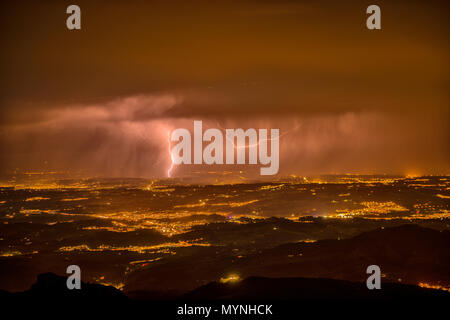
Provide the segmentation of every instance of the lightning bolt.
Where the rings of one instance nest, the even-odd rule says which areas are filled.
[[[169,169],[167,171],[167,177],[169,178],[171,177],[171,173],[175,165],[173,156],[170,136],[171,131],[168,131],[168,151],[170,156],[171,162]],[[246,148],[255,146],[259,146],[259,144],[263,141],[273,141],[275,138],[270,139],[269,138],[258,141],[256,144],[249,145],[251,144],[240,146],[234,145],[235,148]],[[297,125],[292,129],[285,132],[278,137],[279,138],[287,134],[292,131],[297,129],[300,125]],[[226,130],[218,123],[217,122],[219,129],[220,127],[222,130]],[[234,141],[231,141],[228,136],[225,135],[226,139],[234,143]]]
[[[268,138],[260,140],[257,143],[253,144],[244,144],[243,146],[239,146],[235,144],[234,145],[234,140],[230,139],[225,133],[225,137],[228,141],[232,142],[236,150],[237,149],[248,148],[250,147],[259,146],[261,142],[270,141],[272,141],[276,139],[277,138]],[[278,139],[292,131],[296,130],[300,127],[300,123],[290,130],[284,132],[283,134],[279,135]],[[223,130],[225,131],[225,129],[217,122],[218,127]]]

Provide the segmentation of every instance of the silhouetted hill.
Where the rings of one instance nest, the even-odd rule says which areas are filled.
[[[30,289],[22,292],[13,292],[1,291],[0,296],[2,300],[13,300],[17,301],[28,300],[36,300],[57,301],[61,300],[66,301],[72,301],[76,300],[87,301],[96,301],[103,300],[123,302],[128,301],[128,297],[114,287],[82,282],[81,289],[77,290],[78,289],[69,290],[66,285],[67,277],[59,276],[52,273],[45,273],[38,275],[36,283],[33,284]]]
[[[335,240],[325,240],[314,243],[286,244],[266,251],[261,258],[252,257],[252,261],[248,261],[243,268],[244,276],[258,275],[273,277],[300,276],[309,277],[342,279],[363,282],[366,278],[365,269],[370,265],[374,264],[380,266],[385,282],[400,282],[414,284],[421,282],[441,283],[446,285],[450,285],[450,254],[448,250],[450,243],[450,232],[434,230],[413,225],[405,225],[397,227],[373,230],[349,239]]]
[[[37,282],[27,291],[13,293],[5,291],[0,291],[0,297],[3,301],[7,300],[20,301],[34,300],[43,301],[83,301],[87,302],[110,301],[120,304],[125,304],[133,300],[140,301],[162,300],[183,301],[215,301],[222,300],[245,301],[264,301],[313,300],[372,299],[412,299],[417,298],[450,299],[450,293],[445,291],[421,288],[416,286],[391,283],[382,283],[382,290],[368,290],[365,283],[361,283],[342,280],[314,278],[276,278],[250,277],[241,281],[228,283],[212,282],[197,288],[185,294],[179,295],[163,296],[163,293],[153,292],[134,292],[130,298],[113,287],[97,284],[83,283],[80,290],[69,290],[66,286],[66,277],[56,275],[52,273],[46,273],[38,276]]]
[[[257,301],[278,301],[310,299],[330,299],[334,300],[351,299],[390,299],[441,298],[450,299],[450,293],[445,291],[426,289],[410,285],[403,285],[392,283],[384,283],[381,290],[369,290],[364,283],[360,283],[341,280],[312,278],[272,278],[250,277],[239,282],[233,283],[227,283],[213,282],[198,288],[184,295],[181,299],[202,301],[209,300]]]
[[[380,266],[382,274],[382,282],[396,282],[416,285],[421,282],[435,285],[450,286],[450,253],[447,249],[450,245],[450,232],[434,230],[413,225],[403,225],[398,227],[379,229],[361,234],[353,238],[321,240],[314,243],[290,243],[252,253],[236,253],[232,248],[226,249],[211,247],[198,250],[195,255],[183,256],[176,256],[160,260],[149,267],[130,274],[125,285],[125,292],[154,290],[159,291],[189,291],[207,283],[216,281],[232,273],[244,278],[255,276],[274,278],[298,277],[309,278],[323,278],[365,282],[367,276],[366,267],[373,264]]]
[[[190,307],[199,305],[208,306],[212,311],[208,319],[222,319],[232,317],[238,319],[249,317],[238,315],[222,314],[224,307],[247,305],[252,306],[266,304],[270,306],[274,316],[269,319],[292,319],[310,313],[327,318],[331,317],[360,318],[368,309],[377,313],[403,316],[417,313],[418,307],[425,312],[443,310],[450,300],[450,293],[445,291],[426,289],[414,286],[388,283],[383,283],[381,290],[368,290],[365,284],[333,279],[283,278],[250,277],[235,283],[225,283],[213,282],[195,289],[181,296],[168,296],[160,292],[134,292],[134,296],[129,298],[115,288],[96,284],[82,283],[82,290],[68,290],[65,286],[66,278],[49,273],[38,275],[38,280],[28,291],[15,293],[0,291],[0,299],[3,311],[10,310],[16,315],[24,313],[34,317],[38,314],[48,316],[54,315],[60,319],[62,315],[74,314],[90,318],[94,317],[133,318],[145,316],[154,319],[199,319],[204,317],[180,316],[178,312],[185,307]]]

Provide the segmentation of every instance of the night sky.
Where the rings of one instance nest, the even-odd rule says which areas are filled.
[[[286,1],[21,1],[0,2],[0,171],[5,173],[13,171],[60,170],[91,175],[134,177],[164,177],[170,162],[166,132],[181,127],[191,129],[193,120],[204,120],[205,126],[229,128],[280,128],[280,174],[359,173],[426,174],[449,173],[449,5],[447,1]],[[70,31],[66,28],[66,6],[77,3],[81,8],[82,30]],[[377,4],[381,7],[382,30],[368,30],[365,25],[368,4]]]

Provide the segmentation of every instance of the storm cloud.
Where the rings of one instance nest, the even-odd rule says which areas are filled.
[[[201,1],[165,3],[161,1],[78,1],[82,14],[82,30],[70,31],[65,28],[65,3],[52,1],[3,1],[0,5],[0,28],[2,49],[0,53],[0,162],[2,171],[21,170],[52,170],[83,171],[90,175],[151,177],[164,177],[170,159],[167,148],[167,132],[179,127],[191,128],[193,120],[203,120],[205,124],[215,128],[218,122],[223,128],[280,128],[280,175],[353,172],[376,173],[449,173],[448,20],[448,3],[444,1],[413,1],[379,2],[382,12],[382,31],[370,31],[365,28],[365,2],[353,1]]]

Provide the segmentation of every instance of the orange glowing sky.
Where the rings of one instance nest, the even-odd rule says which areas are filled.
[[[92,175],[158,177],[166,176],[170,159],[167,149],[167,132],[178,127],[192,128],[192,120],[203,120],[206,126],[230,128],[280,128],[280,133],[289,132],[280,139],[280,174],[305,174],[355,172],[374,173],[449,173],[449,98],[448,94],[449,4],[445,1],[376,1],[382,11],[382,31],[370,31],[365,28],[365,1],[172,1],[92,1],[76,1],[82,11],[82,31],[68,31],[65,27],[65,3],[52,1],[2,1],[0,5],[0,27],[2,50],[0,54],[0,165],[2,171],[20,170],[80,170]]]

